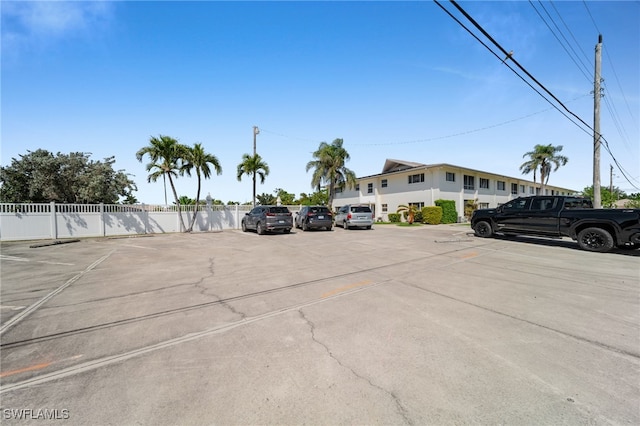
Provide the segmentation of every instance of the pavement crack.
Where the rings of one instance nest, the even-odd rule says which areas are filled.
[[[404,424],[413,425],[414,423],[411,419],[407,410],[403,405],[399,397],[393,392],[373,382],[371,379],[360,374],[337,358],[328,346],[328,345],[318,339],[315,333],[316,327],[315,323],[308,318],[304,313],[302,309],[298,309],[298,312],[301,318],[306,322],[309,327],[312,340],[316,343],[324,348],[330,358],[343,368],[349,371],[357,378],[367,383],[372,387],[385,393],[391,397],[397,408],[398,413],[402,416]]]
[[[211,296],[216,298],[220,303],[220,304],[239,317],[244,320],[247,315],[243,312],[239,311],[221,297],[215,293],[209,288],[203,285],[204,281],[208,279],[213,279],[215,275],[215,260],[211,257],[209,260],[209,264],[208,268],[209,274],[203,277],[197,282],[193,284],[196,288],[201,289],[200,294],[204,296]]]

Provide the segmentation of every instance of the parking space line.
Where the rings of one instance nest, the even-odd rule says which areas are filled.
[[[75,355],[75,356],[57,361],[47,362],[42,363],[33,365],[19,369],[3,372],[0,373],[0,378],[11,376],[13,375],[31,371],[35,371],[43,369],[48,367],[53,364],[59,363],[71,360],[75,360],[82,357],[82,355]]]
[[[65,283],[38,301],[22,312],[4,323],[0,329],[0,336],[9,329],[21,321],[50,299],[54,297],[80,278],[85,274],[93,269],[105,260],[116,251],[114,249],[104,256],[100,258],[87,267],[85,270],[76,275]]]
[[[329,297],[339,293],[359,287],[371,284],[373,282],[370,280],[367,280],[363,281],[351,284],[341,287],[338,288],[325,293],[320,297],[324,298]]]

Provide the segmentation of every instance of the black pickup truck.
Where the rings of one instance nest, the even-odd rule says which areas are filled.
[[[477,209],[471,216],[471,226],[477,237],[490,237],[497,233],[505,235],[531,235],[560,238],[565,236],[576,240],[582,249],[597,252],[606,252],[616,247],[627,249],[640,248],[640,209],[593,209],[590,199],[568,196],[533,196],[517,198],[493,209]]]

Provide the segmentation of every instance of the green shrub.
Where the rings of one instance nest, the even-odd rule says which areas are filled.
[[[423,218],[422,213],[420,210],[416,210],[414,214],[414,223],[421,223],[423,222]],[[404,220],[408,222],[408,212],[404,211],[401,216],[405,219]]]
[[[422,209],[423,222],[430,224],[440,224],[443,216],[443,211],[442,207],[438,206],[429,206]]]
[[[388,216],[389,221],[392,223],[399,223],[401,215],[398,213],[389,213]]]
[[[435,205],[442,207],[442,222],[440,222],[444,224],[453,223],[457,223],[458,219],[458,214],[456,208],[455,201],[451,200],[446,200],[440,199],[435,201]]]

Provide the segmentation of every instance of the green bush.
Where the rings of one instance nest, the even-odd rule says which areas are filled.
[[[389,221],[392,223],[399,223],[401,215],[398,213],[389,213],[388,216]]]
[[[422,213],[420,210],[416,210],[414,214],[414,223],[421,223],[423,222],[423,218]],[[405,219],[404,220],[408,222],[408,212],[404,211],[401,216]]]
[[[429,224],[440,224],[443,216],[443,208],[439,206],[429,206],[422,209],[423,222]]]
[[[457,223],[458,219],[458,214],[456,210],[455,201],[449,200],[440,199],[435,201],[435,205],[442,207],[442,222],[440,222],[444,224],[453,223]]]

